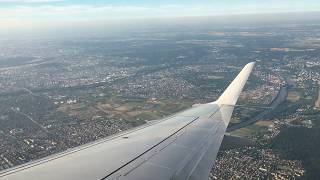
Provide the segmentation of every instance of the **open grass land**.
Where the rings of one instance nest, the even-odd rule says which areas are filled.
[[[245,137],[249,138],[261,133],[266,132],[269,126],[274,124],[273,123],[272,121],[259,121],[249,126],[235,130],[235,131],[230,132],[231,135],[237,135],[235,136]]]
[[[295,91],[289,91],[288,93],[287,100],[291,102],[295,102],[299,101],[301,96],[300,93],[301,92]]]
[[[80,119],[94,119],[94,117],[99,116],[107,118],[113,118],[125,120],[130,122],[160,119],[164,117],[180,111],[186,109],[192,105],[192,101],[187,99],[182,101],[177,102],[172,100],[164,99],[154,99],[132,98],[127,98],[119,96],[112,94],[114,95],[106,96],[102,99],[101,96],[97,102],[96,99],[90,100],[86,99],[86,100],[70,104],[65,103],[58,106],[57,111],[65,113],[72,117],[76,117]]]
[[[258,108],[259,105],[256,106],[258,107],[236,107],[234,111],[233,115],[230,121],[230,124],[234,124],[241,123],[241,121],[246,121],[248,119],[253,117],[257,114],[263,110],[264,109]]]
[[[233,116],[232,117],[230,121],[230,124],[236,124],[241,122],[241,119],[237,117]]]

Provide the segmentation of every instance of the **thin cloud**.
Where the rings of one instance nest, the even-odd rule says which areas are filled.
[[[157,7],[139,6],[120,6],[106,5],[102,6],[88,5],[74,5],[62,6],[44,5],[35,7],[29,6],[23,5],[25,6],[17,6],[13,8],[0,8],[0,18],[30,18],[34,19],[43,18],[68,17],[72,17],[78,19],[95,17],[96,18],[129,18],[152,17],[159,17],[182,16],[189,16],[193,15],[197,16],[202,15],[228,14],[233,13],[242,13],[237,9],[232,9],[232,8],[224,10],[213,8],[215,7],[201,6],[194,6],[172,5],[161,6]]]
[[[14,8],[0,8],[0,18],[12,18],[16,17],[21,18],[32,18],[34,19],[46,17],[59,17],[64,16],[69,17],[71,16],[75,18],[79,18],[96,16],[107,17],[110,15],[117,16],[134,14],[135,13],[142,13],[151,12],[156,9],[146,7],[138,6],[114,6],[110,5],[104,6],[82,5],[57,6],[50,5],[45,5],[36,7],[30,6],[17,6]]]
[[[241,14],[287,12],[297,12],[296,8],[289,8],[285,6],[270,7],[266,6],[249,5],[245,5],[234,7],[221,8],[212,6],[198,5],[179,5],[171,4],[160,6],[136,6],[104,5],[100,6],[94,5],[51,5],[31,6],[24,4],[26,5],[18,5],[14,7],[0,7],[0,19],[29,19],[33,20],[42,19],[55,19],[62,20],[66,18],[78,20],[85,19],[85,20],[92,19],[109,19],[136,18],[173,17],[196,16],[203,16],[233,14]],[[24,0],[22,1],[34,2],[57,1],[59,0]],[[320,7],[315,5],[312,9],[302,9],[299,11],[313,10]],[[0,0],[2,2],[6,0]],[[19,0],[12,0],[17,1]]]
[[[60,2],[65,0],[0,0],[0,3],[45,3],[56,2]]]

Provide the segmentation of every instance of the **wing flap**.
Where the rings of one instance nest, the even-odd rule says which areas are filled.
[[[216,115],[219,111],[218,105],[211,104],[210,106],[204,104],[201,108],[207,108],[211,107],[212,112],[203,116],[199,117],[190,123],[175,134],[157,146],[150,152],[149,152],[142,157],[139,162],[135,162],[121,169],[106,179],[154,179],[154,174],[147,172],[146,169],[151,169],[157,167],[167,172],[160,175],[161,179],[186,179],[188,176],[193,177],[193,173],[198,172],[194,168],[201,164],[201,160],[204,156],[209,148],[215,144],[215,147],[219,148],[224,132],[223,133],[220,140],[216,139],[217,131],[225,131],[226,128],[223,122],[219,119],[215,119]],[[208,127],[200,127],[209,121],[213,123]]]

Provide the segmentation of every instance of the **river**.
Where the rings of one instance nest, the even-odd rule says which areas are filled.
[[[230,132],[243,127],[247,126],[256,122],[262,119],[266,116],[273,112],[280,104],[286,100],[288,93],[288,88],[292,85],[287,83],[285,85],[281,87],[276,97],[270,102],[269,107],[271,107],[261,112],[257,115],[247,120],[231,126],[229,128],[228,126],[227,132]]]

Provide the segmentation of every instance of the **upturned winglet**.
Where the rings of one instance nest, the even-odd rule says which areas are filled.
[[[254,66],[255,62],[251,62],[246,65],[236,77],[223,93],[218,99],[215,103],[223,105],[229,105],[234,106],[236,103],[240,94],[241,93],[246,82]]]

